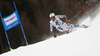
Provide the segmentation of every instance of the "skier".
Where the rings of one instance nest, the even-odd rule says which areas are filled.
[[[55,15],[54,13],[50,13],[49,18],[50,16],[51,21],[50,22],[50,32],[54,37],[55,39],[56,36],[54,32],[53,31],[53,27],[54,27],[60,32],[64,32],[68,30],[69,32],[68,28],[73,28],[77,27],[82,28],[87,28],[87,26],[85,25],[76,25],[68,23],[71,21],[67,20],[67,17],[64,15]],[[66,22],[61,21],[60,18],[64,18]]]

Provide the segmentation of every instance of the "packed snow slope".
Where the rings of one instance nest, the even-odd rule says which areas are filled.
[[[89,22],[90,18],[89,16],[82,24],[86,23],[90,26],[87,28],[79,28],[76,30],[68,34],[66,34],[56,37],[58,38],[53,38],[53,37],[47,40],[37,43],[32,45],[26,46],[23,47],[23,46],[13,50],[5,53],[1,55],[0,56],[100,56],[100,13],[98,13],[98,14],[92,22]]]

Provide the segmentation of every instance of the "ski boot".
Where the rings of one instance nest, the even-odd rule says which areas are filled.
[[[89,26],[83,25],[81,25],[85,28],[87,28]]]

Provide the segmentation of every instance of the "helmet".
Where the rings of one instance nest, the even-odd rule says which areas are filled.
[[[50,18],[56,15],[54,13],[50,13],[49,16]]]

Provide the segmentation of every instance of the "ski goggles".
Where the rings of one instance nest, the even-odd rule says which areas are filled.
[[[56,17],[54,16],[52,17],[50,18],[53,19]]]

